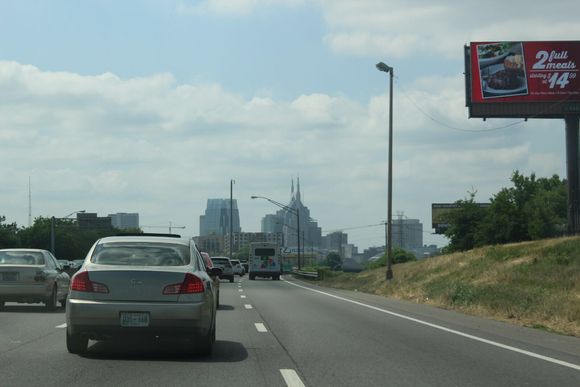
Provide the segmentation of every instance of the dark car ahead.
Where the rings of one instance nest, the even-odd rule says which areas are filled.
[[[214,265],[212,260],[208,253],[204,252],[200,252],[201,255],[204,260],[204,262],[209,270],[214,269],[212,272],[213,274],[210,275],[212,279],[217,290],[217,298],[216,296],[217,302],[216,300],[218,308],[220,304],[219,298],[220,290],[220,277],[222,272],[220,268],[216,268]]]

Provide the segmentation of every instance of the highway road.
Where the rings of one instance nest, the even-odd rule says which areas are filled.
[[[580,338],[567,337],[463,315],[422,305],[353,292],[334,290],[310,285],[286,276],[280,281],[261,279],[250,281],[247,276],[232,283],[223,280],[221,286],[221,305],[217,318],[217,340],[212,357],[191,356],[180,342],[90,342],[88,354],[81,356],[69,354],[65,346],[65,316],[62,307],[55,312],[45,312],[41,305],[7,304],[5,311],[0,312],[0,386],[313,386],[580,386]]]

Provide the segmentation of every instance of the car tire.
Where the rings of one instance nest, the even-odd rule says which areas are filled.
[[[219,308],[220,304],[220,294],[218,290],[217,295],[217,300],[216,307]]]
[[[4,309],[5,301],[0,301],[0,310],[3,310]]]
[[[65,296],[65,298],[59,301],[60,305],[64,308],[66,307],[67,296],[66,298]]]
[[[82,336],[78,334],[74,334],[70,333],[69,329],[67,329],[66,334],[66,344],[68,352],[74,354],[82,354],[87,351],[88,343],[88,337]]]
[[[233,275],[229,278],[229,282],[232,283],[234,282],[234,276]]]
[[[254,276],[250,274],[249,277],[250,280],[255,280],[255,276]]]
[[[211,330],[207,335],[203,337],[200,343],[199,348],[199,354],[203,356],[210,356],[212,353],[213,348],[213,344],[215,341],[216,334],[215,319],[214,320]]]
[[[56,309],[57,305],[57,294],[56,287],[53,287],[51,294],[47,300],[45,302],[45,306],[48,311],[53,311]]]

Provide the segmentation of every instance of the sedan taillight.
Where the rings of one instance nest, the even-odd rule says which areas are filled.
[[[106,285],[96,282],[90,280],[88,271],[84,271],[78,273],[73,276],[70,287],[71,291],[87,292],[102,293],[109,293],[109,289]]]
[[[205,290],[204,285],[202,280],[196,276],[190,273],[186,273],[183,282],[177,284],[167,285],[163,290],[163,294],[166,295],[186,294],[203,293]]]

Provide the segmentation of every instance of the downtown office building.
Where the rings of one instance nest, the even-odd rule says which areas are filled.
[[[200,216],[200,237],[212,235],[224,236],[230,233],[230,212],[232,216],[233,230],[234,233],[240,233],[241,231],[238,206],[235,198],[232,202],[232,206],[230,208],[230,199],[208,199],[205,214]]]

